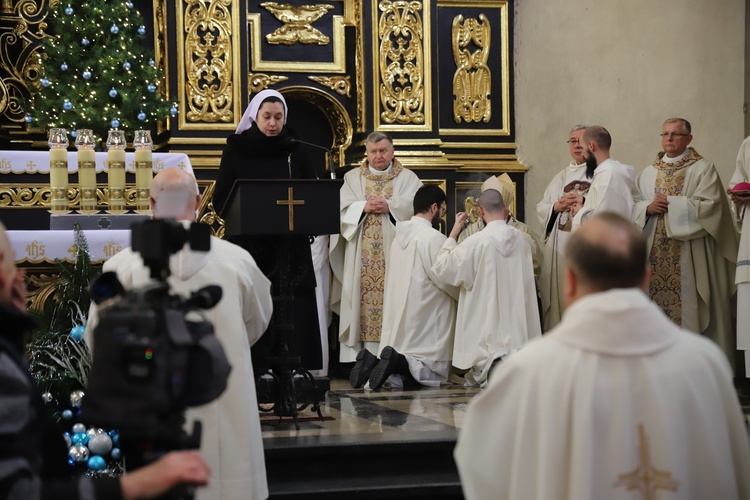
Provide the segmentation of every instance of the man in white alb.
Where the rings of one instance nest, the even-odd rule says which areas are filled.
[[[378,353],[382,326],[383,293],[387,261],[387,252],[394,238],[396,222],[409,220],[413,214],[412,202],[415,193],[423,185],[416,174],[402,166],[395,156],[392,138],[384,132],[373,132],[366,139],[367,158],[360,167],[346,173],[340,193],[341,234],[333,238],[330,260],[335,281],[332,285],[332,309],[339,314],[340,362],[347,363],[363,358],[363,348]]]
[[[596,125],[587,128],[581,136],[582,155],[586,163],[587,169],[586,175],[592,178],[588,191],[585,196],[580,195],[571,207],[572,225],[574,230],[599,211],[611,211],[622,215],[628,218],[632,217],[633,203],[633,193],[635,178],[635,170],[633,166],[620,163],[610,158],[610,150],[612,142],[611,135],[604,127]]]
[[[745,364],[745,377],[750,379],[750,307],[746,306],[750,303],[750,190],[746,184],[750,181],[750,136],[743,141],[738,154],[735,171],[729,183],[729,195],[732,202],[731,206],[733,218],[737,229],[741,231],[739,248],[737,258],[735,283],[737,287],[737,349],[743,351]],[[737,186],[741,183],[746,185]],[[736,191],[731,191],[739,187]]]
[[[522,499],[527,500],[631,500],[635,498],[750,499],[750,449],[746,428],[726,357],[712,341],[676,327],[647,296],[648,268],[645,239],[629,218],[606,212],[596,215],[570,237],[567,250],[566,297],[568,304],[561,323],[543,337],[529,343],[498,366],[484,392],[471,401],[454,453],[466,500]]]
[[[499,191],[487,188],[479,197],[479,211],[487,226],[460,244],[455,243],[457,236],[468,219],[467,213],[457,213],[455,224],[436,259],[433,270],[439,279],[454,286],[460,287],[453,354],[453,366],[468,371],[465,376],[466,386],[486,384],[492,364],[519,348],[530,339],[541,335],[533,271],[531,238],[521,231],[506,224],[507,210]]]
[[[540,283],[540,294],[542,303],[543,331],[547,331],[559,323],[564,311],[563,295],[564,279],[564,253],[567,239],[571,233],[572,225],[571,208],[576,201],[581,201],[588,191],[592,176],[588,176],[583,151],[581,138],[587,127],[583,125],[576,125],[570,132],[567,142],[572,160],[566,168],[556,174],[548,185],[541,201],[536,205],[539,222],[544,232],[544,245]]]
[[[387,380],[392,387],[403,387],[405,382],[417,382],[422,385],[435,387],[448,382],[453,345],[458,289],[441,281],[432,270],[433,263],[446,237],[436,228],[446,209],[446,194],[436,185],[425,185],[416,192],[413,204],[415,214],[410,220],[397,223],[395,239],[389,251],[384,296],[383,329],[381,340],[380,361],[368,351],[352,370],[350,380],[353,387],[361,387],[369,380],[369,388],[378,389]]]
[[[690,122],[681,118],[669,118],[662,126],[661,139],[663,151],[658,154],[654,163],[643,170],[636,179],[636,200],[633,219],[647,237],[651,275],[649,286],[649,296],[675,324],[688,330],[703,334],[718,343],[734,366],[736,343],[731,315],[730,299],[734,294],[734,271],[737,254],[737,239],[724,186],[715,167],[689,145],[692,139]]]
[[[202,313],[211,322],[232,368],[225,392],[215,400],[202,406],[188,409],[186,413],[187,429],[197,420],[202,422],[201,452],[212,472],[210,484],[196,494],[196,500],[262,500],[268,497],[268,490],[259,415],[250,348],[264,333],[270,321],[273,307],[269,282],[246,249],[212,236],[209,252],[193,251],[188,245],[170,257],[169,267],[171,274],[168,280],[171,291],[184,295],[208,285],[221,284],[223,296],[216,306]],[[194,222],[201,197],[193,176],[177,168],[164,170],[155,176],[151,185],[150,198],[154,217],[158,219],[173,219]],[[140,255],[127,247],[104,264],[103,271],[115,271],[125,289],[140,288],[151,282],[150,272]],[[92,334],[97,321],[97,308],[93,305],[86,331],[86,339],[95,354],[96,346],[92,344]]]

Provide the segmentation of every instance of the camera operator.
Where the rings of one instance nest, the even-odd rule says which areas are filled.
[[[4,227],[0,223],[0,321],[4,326],[0,335],[0,498],[12,500],[46,499],[65,500],[132,499],[157,497],[179,483],[207,484],[210,473],[199,454],[193,451],[172,452],[152,464],[117,478],[92,479],[85,477],[72,477],[61,429],[46,415],[40,395],[26,367],[23,341],[25,332],[34,326],[33,320],[25,312],[25,288],[22,272],[16,268],[11,247]]]
[[[262,441],[250,349],[267,328],[272,312],[270,284],[249,253],[240,247],[215,237],[211,237],[211,249],[207,252],[194,251],[187,245],[170,257],[169,266],[171,274],[167,281],[172,291],[185,295],[208,285],[220,284],[223,296],[215,307],[203,313],[211,323],[232,367],[226,390],[219,398],[202,406],[188,409],[186,413],[186,429],[196,420],[202,422],[201,454],[212,469],[212,480],[209,486],[196,492],[197,500],[261,500],[268,497],[268,491]],[[178,168],[171,168],[158,173],[153,180],[149,197],[155,219],[176,219],[186,225],[194,221],[201,198],[194,177]],[[121,251],[104,264],[103,271],[114,271],[127,291],[152,283],[149,270],[138,253],[129,248]],[[86,328],[86,339],[93,353],[92,334],[98,318],[94,304]]]

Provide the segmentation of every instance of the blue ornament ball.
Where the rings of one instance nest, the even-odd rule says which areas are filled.
[[[141,121],[142,121],[146,120],[146,114],[142,111],[138,113],[137,118]]]
[[[85,327],[81,325],[77,325],[72,328],[70,332],[70,336],[77,342],[82,341],[85,330]],[[70,108],[65,108],[68,109]]]
[[[89,469],[93,470],[100,471],[106,468],[106,461],[101,456],[95,455],[88,459],[87,465]]]
[[[89,80],[92,76],[92,74],[89,70],[85,70],[82,74],[82,76],[85,80]]]
[[[178,113],[178,109],[176,106],[172,106],[169,111],[171,116],[176,116]]]
[[[120,122],[118,119],[115,119],[111,120],[110,124],[112,128],[119,128],[120,124]]]
[[[72,130],[70,133],[71,137],[75,138],[77,136],[77,132],[76,130]]]
[[[146,30],[145,26],[139,26],[138,30],[137,30],[139,35],[144,35],[146,34]]]
[[[34,120],[33,119],[32,115],[27,113],[24,118],[24,120],[26,123],[30,123]]]
[[[85,47],[89,46],[90,42],[88,38],[86,37],[85,37],[81,40],[81,44]]]
[[[68,5],[65,9],[64,11],[66,15],[71,15],[74,13],[74,9],[70,6],[72,5]]]
[[[131,69],[131,63],[127,61],[126,60],[123,64],[123,68],[128,71]]]
[[[150,92],[152,93],[156,91],[156,86],[152,84],[149,84],[147,87],[148,92]]]
[[[62,63],[60,67],[61,70],[63,71],[67,71],[68,69],[68,65],[66,63]]]
[[[131,1],[127,1],[126,4],[125,4],[128,9],[132,9],[134,5]]]
[[[48,78],[44,77],[41,81],[41,85],[46,88],[47,86],[48,88],[51,84],[51,82]]]
[[[121,458],[122,454],[120,449],[118,448],[113,448],[111,451],[110,455],[114,460],[118,460]]]
[[[115,447],[119,446],[119,432],[115,430],[113,430],[108,432],[108,434],[111,438]]]
[[[61,415],[64,420],[68,420],[72,419],[73,415],[73,412],[69,409],[65,409],[61,414]]]
[[[113,34],[115,34],[119,33],[119,27],[115,25],[112,25],[110,28],[110,32]]]
[[[80,445],[85,446],[89,441],[89,436],[84,432],[75,432],[71,437],[71,439],[74,445]]]
[[[154,60],[153,59],[149,59],[149,63],[148,61],[149,66],[154,67],[155,67],[156,64]]]
[[[66,99],[63,104],[63,108],[66,110],[71,110],[73,107],[73,105],[71,101],[67,99]]]
[[[63,435],[64,440],[66,444],[67,448],[69,448],[72,446],[72,442],[70,434],[67,432],[66,431]]]
[[[117,97],[118,93],[118,92],[114,87],[109,90],[109,96],[113,98]]]

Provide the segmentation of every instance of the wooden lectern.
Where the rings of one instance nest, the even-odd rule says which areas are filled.
[[[260,376],[270,375],[273,379],[270,397],[261,393],[266,386],[259,377],[256,384],[260,400],[273,399],[273,408],[260,407],[261,411],[272,411],[279,416],[292,416],[298,429],[297,413],[310,405],[321,416],[315,379],[302,365],[301,359],[294,345],[294,291],[296,279],[294,268],[294,242],[302,236],[336,234],[340,232],[340,190],[343,180],[260,180],[238,179],[232,187],[222,214],[225,221],[225,235],[229,238],[249,236],[277,236],[279,246],[277,272],[270,276],[273,285],[274,305],[273,329],[274,343],[269,361],[271,371]]]

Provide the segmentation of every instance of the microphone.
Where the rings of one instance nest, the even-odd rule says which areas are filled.
[[[318,149],[325,151],[328,155],[328,160],[331,179],[336,179],[336,176],[334,167],[332,151],[326,147],[315,144],[297,139],[294,138],[290,138],[290,143],[293,144],[297,143],[309,146]],[[316,178],[317,176],[317,168],[316,170]]]
[[[217,285],[210,285],[193,292],[187,300],[185,304],[187,309],[197,308],[202,309],[210,309],[216,305],[221,299],[223,294],[221,286]]]

